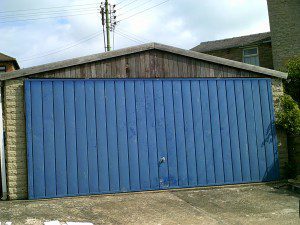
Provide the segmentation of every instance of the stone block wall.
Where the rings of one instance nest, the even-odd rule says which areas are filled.
[[[4,89],[4,119],[5,139],[6,161],[7,176],[8,194],[10,199],[27,199],[27,168],[26,145],[25,115],[24,108],[24,91],[23,80],[18,79],[16,80],[10,80],[5,82]]]

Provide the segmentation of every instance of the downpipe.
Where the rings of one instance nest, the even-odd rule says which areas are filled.
[[[3,119],[3,110],[2,103],[3,105],[2,87],[2,83],[0,86],[0,152],[1,168],[1,176],[2,192],[2,196],[1,200],[7,200],[7,185],[6,178],[7,180],[6,173],[6,166],[5,157],[4,138]]]

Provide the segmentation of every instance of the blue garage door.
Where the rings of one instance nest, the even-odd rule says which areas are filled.
[[[25,81],[29,192],[30,199],[150,190],[242,183],[277,180],[279,175],[278,158],[270,80],[266,79],[160,79],[156,80],[146,79],[122,80],[29,80]]]

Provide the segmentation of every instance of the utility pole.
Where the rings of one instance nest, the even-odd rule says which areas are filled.
[[[110,41],[110,21],[109,12],[110,14],[109,9],[109,5],[108,0],[105,0],[105,7],[106,23],[106,27],[107,43],[107,51],[110,51],[111,50]]]
[[[104,45],[105,51],[111,51],[111,37],[110,32],[113,32],[115,28],[117,23],[116,20],[116,11],[115,9],[116,5],[111,5],[108,1],[108,0],[103,1],[100,6],[100,11],[102,24],[104,40]]]

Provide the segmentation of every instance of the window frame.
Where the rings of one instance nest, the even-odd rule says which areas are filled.
[[[0,73],[7,72],[7,66],[3,65],[0,65],[0,68],[3,67],[4,69],[4,71],[0,69],[0,71]]]
[[[260,66],[259,50],[258,46],[253,46],[251,47],[243,48],[243,63],[247,63],[245,62],[245,58],[249,58],[252,57],[257,56],[258,60],[258,65],[253,65],[256,66]],[[250,49],[255,49],[258,51],[256,52],[258,53],[254,54],[245,55],[245,50],[249,50]],[[254,64],[250,64],[249,63],[247,64],[252,65]]]

